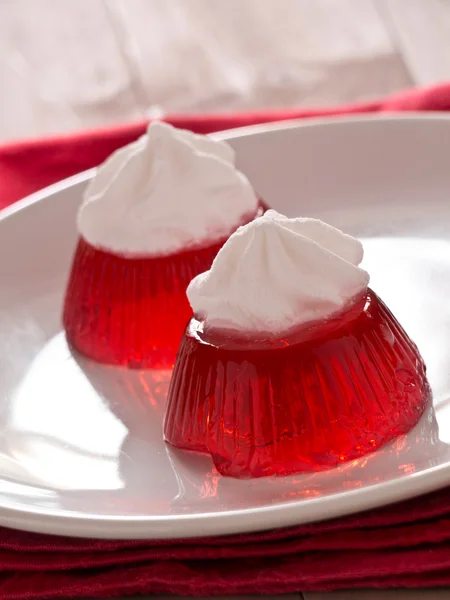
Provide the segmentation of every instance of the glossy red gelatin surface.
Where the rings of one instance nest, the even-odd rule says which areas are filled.
[[[209,453],[220,474],[244,478],[321,470],[372,452],[396,436],[407,432],[418,421],[430,399],[430,391],[424,363],[416,347],[385,305],[372,290],[368,290],[364,298],[343,314],[325,323],[294,332],[284,339],[272,340],[237,339],[229,334],[204,333],[202,323],[192,318],[182,340],[171,383],[164,430],[166,441],[179,448]]]
[[[133,368],[166,368],[173,365],[182,333],[192,313],[185,292],[188,282],[196,275],[209,267],[221,245],[216,245],[197,251],[182,252],[169,257],[155,258],[125,258],[99,250],[80,239],[77,247],[64,305],[63,322],[69,344],[82,354],[98,362],[125,366]]]
[[[189,249],[165,256],[149,257],[133,257],[121,256],[95,248],[80,237],[73,261],[64,303],[63,322],[68,342],[78,352],[98,362],[135,368],[167,369],[173,366],[183,332],[192,313],[186,294],[186,289],[193,277],[209,269],[216,255],[227,239],[221,240],[209,246]],[[266,211],[265,205],[261,202],[254,218]]]

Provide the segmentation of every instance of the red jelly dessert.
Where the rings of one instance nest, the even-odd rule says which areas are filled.
[[[120,256],[95,248],[80,237],[74,258],[64,303],[63,324],[69,344],[80,353],[98,362],[137,368],[165,369],[173,366],[180,341],[187,322],[192,315],[192,310],[186,297],[186,288],[193,277],[209,269],[218,251],[226,240],[201,248],[186,250],[169,256],[132,258]],[[258,214],[262,214],[264,208],[260,207]]]
[[[363,257],[362,244],[356,239],[318,220],[301,218],[289,219],[271,210],[234,233],[219,252],[209,272],[198,275],[188,286],[187,294],[195,315],[186,329],[177,358],[169,390],[164,432],[166,441],[181,449],[209,453],[220,474],[243,478],[290,474],[325,469],[375,450],[395,436],[406,432],[417,422],[429,400],[430,394],[423,361],[416,347],[384,304],[368,287],[369,274],[359,266]]]
[[[86,191],[78,215],[79,242],[74,258],[64,305],[63,322],[69,344],[83,355],[100,362],[135,368],[165,369],[173,366],[180,339],[192,312],[186,297],[186,288],[193,277],[209,269],[217,253],[233,231],[265,212],[249,181],[234,165],[234,150],[225,142],[183,131],[162,123],[152,123],[144,136],[113,154],[99,169]]]
[[[209,453],[220,474],[243,478],[313,471],[331,467],[375,450],[396,436],[405,433],[418,421],[431,397],[424,364],[417,348],[382,301],[369,289],[362,299],[345,312],[322,324],[302,328],[283,339],[260,340],[217,332],[205,332],[201,321],[192,319],[184,335],[171,382],[164,434],[167,441],[178,448]]]

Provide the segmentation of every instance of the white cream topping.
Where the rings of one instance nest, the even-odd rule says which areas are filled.
[[[234,150],[225,142],[175,128],[162,122],[155,122],[149,126],[147,133],[137,140],[113,153],[99,169],[86,191],[78,215],[78,231],[91,245],[115,253],[129,255],[157,255],[170,254],[192,246],[213,243],[228,235],[247,218],[251,218],[257,209],[258,200],[248,179],[234,165]]]
[[[216,257],[210,270],[195,277],[187,288],[187,295],[195,315],[204,320],[206,327],[238,330],[248,332],[281,333],[303,324],[327,319],[350,304],[352,300],[363,295],[369,283],[369,274],[358,266],[363,259],[363,246],[358,240],[319,220],[307,218],[288,218],[270,209],[265,215],[238,229],[228,240]]]

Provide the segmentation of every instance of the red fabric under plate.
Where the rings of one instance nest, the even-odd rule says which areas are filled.
[[[331,590],[355,587],[416,587],[450,585],[450,488],[414,500],[342,519],[269,532],[219,538],[155,542],[90,540],[51,537],[0,528],[0,598],[13,600],[112,596],[141,593],[201,595],[228,594],[276,594],[298,591]],[[100,163],[115,149],[140,135],[145,130],[145,122],[105,130],[81,133],[70,136],[8,144],[0,148],[0,207],[4,207],[45,186]],[[450,83],[426,90],[416,90],[366,105],[333,109],[207,116],[179,116],[167,118],[171,123],[203,133],[257,123],[324,115],[395,111],[450,110]]]
[[[139,122],[133,124],[57,137],[8,144],[0,148],[0,208],[50,184],[100,164],[112,151],[136,138],[145,131],[146,122]],[[423,90],[416,90],[405,92],[387,99],[362,105],[323,109],[305,110],[294,109],[266,112],[220,115],[189,115],[167,116],[166,120],[177,126],[191,129],[199,133],[206,133],[261,123],[299,118],[367,113],[409,111],[450,111],[450,83]]]

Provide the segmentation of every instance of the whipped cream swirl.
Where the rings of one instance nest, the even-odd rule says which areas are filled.
[[[274,334],[286,332],[300,325],[327,319],[364,294],[369,282],[369,274],[359,266],[363,256],[363,246],[358,240],[319,220],[307,218],[288,218],[270,209],[265,215],[238,229],[229,239],[217,255],[210,270],[195,277],[186,291],[195,316],[205,321],[205,327]]]
[[[258,200],[246,176],[236,169],[234,150],[225,142],[175,128],[162,122],[155,122],[149,126],[147,133],[134,142],[113,153],[99,169],[86,191],[78,215],[78,231],[91,245],[117,254],[138,256],[170,254],[191,247],[213,243],[227,236],[237,227],[257,212]]]

